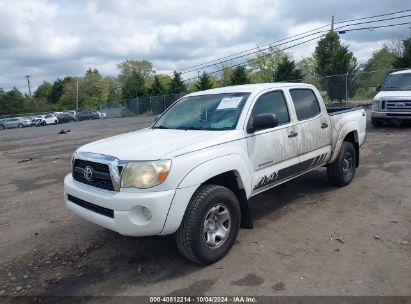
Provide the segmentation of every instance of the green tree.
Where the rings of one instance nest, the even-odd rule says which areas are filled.
[[[107,100],[110,101],[117,101],[121,99],[122,95],[121,88],[121,84],[118,79],[119,78],[114,77],[106,76],[108,77],[104,77],[103,81],[107,87],[108,89],[108,96]]]
[[[147,94],[148,90],[148,84],[152,82],[152,80],[154,73],[153,66],[151,62],[147,60],[126,60],[116,65],[120,69],[120,73],[118,77],[120,83],[121,83],[123,98],[129,99],[138,96],[143,96]]]
[[[64,109],[72,109],[76,107],[77,87],[78,82],[78,94],[79,108],[96,108],[107,102],[110,94],[109,89],[109,82],[99,73],[97,69],[88,69],[83,77],[71,78],[65,81],[63,92],[59,100],[59,106]]]
[[[386,77],[390,72],[393,67],[394,62],[396,58],[396,54],[387,46],[383,46],[381,49],[374,51],[371,57],[362,67],[362,73],[355,76],[354,83],[356,94],[355,99],[367,99],[372,98],[375,94],[375,87],[383,83]]]
[[[130,76],[125,79],[122,90],[123,98],[128,99],[133,99],[133,98],[145,96],[147,93],[146,83],[144,77],[139,73],[135,71],[133,71]]]
[[[271,46],[267,51],[258,52],[257,57],[248,61],[248,65],[250,68],[250,77],[252,83],[256,83],[271,82],[274,74],[277,69],[277,67],[283,60],[286,55],[285,53]]]
[[[26,99],[23,95],[17,88],[13,87],[13,89],[7,92],[2,89],[0,89],[0,114],[4,115],[11,114],[15,114],[27,112],[31,112],[33,109],[27,109],[27,107],[25,103]]]
[[[49,101],[54,104],[57,104],[59,101],[63,93],[65,84],[69,83],[72,81],[72,77],[67,76],[62,79],[58,78],[56,79],[58,80],[54,81],[50,96]]]
[[[316,72],[318,76],[322,77],[321,81],[323,88],[327,91],[328,97],[332,100],[338,100],[340,101],[345,98],[346,92],[346,79],[343,74],[351,73],[355,71],[356,67],[356,59],[353,55],[353,53],[349,51],[347,46],[341,44],[340,38],[337,33],[331,31],[323,38],[317,44],[314,55],[317,64],[316,67]],[[350,85],[352,81],[347,81],[348,85]],[[351,92],[351,87],[347,89]],[[336,76],[331,77],[331,75],[340,75]]]
[[[147,81],[151,80],[154,75],[153,65],[150,61],[146,60],[140,60],[142,61],[134,60],[126,60],[117,64],[117,68],[120,69],[120,76],[119,74],[120,81],[131,76],[133,72],[138,74],[143,77],[145,81]]]
[[[230,78],[230,84],[233,85],[238,85],[250,83],[246,67],[242,65],[238,65],[240,66],[235,67]]]
[[[204,71],[195,85],[198,90],[201,91],[209,89],[211,89],[213,86],[212,78],[207,74]]]
[[[217,77],[212,79],[216,81],[215,82],[214,86],[219,86],[223,87],[225,86],[229,86],[231,82],[231,77],[233,69],[228,65],[225,63],[218,65],[219,73]]]
[[[290,81],[301,80],[303,76],[301,70],[296,67],[295,61],[291,59],[288,55],[285,55],[278,65],[273,75],[273,82]]]
[[[405,68],[411,68],[411,38],[407,38],[409,39],[404,39],[402,42],[403,47],[401,52],[400,56],[397,57],[394,62],[394,68],[398,69]]]
[[[52,84],[46,81],[44,81],[36,90],[34,93],[34,97],[36,100],[40,100],[49,101],[50,99],[51,94],[53,86]]]
[[[179,94],[187,91],[187,89],[186,85],[182,79],[181,75],[182,74],[175,71],[174,72],[171,81],[169,89],[169,93],[172,94]]]
[[[166,89],[161,80],[159,76],[155,74],[153,82],[151,86],[150,92],[151,94],[156,96],[157,95],[163,95],[166,93]]]

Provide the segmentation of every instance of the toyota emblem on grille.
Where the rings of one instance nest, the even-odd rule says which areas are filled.
[[[83,175],[86,180],[90,182],[91,181],[93,180],[93,171],[94,171],[92,167],[90,166],[86,166],[83,170]]]

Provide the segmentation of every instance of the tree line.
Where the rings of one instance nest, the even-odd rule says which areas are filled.
[[[0,88],[0,114],[12,114],[34,112],[53,111],[76,108],[77,89],[78,87],[78,108],[96,108],[108,102],[147,96],[177,94],[231,85],[238,85],[250,83],[292,81],[313,83],[318,86],[324,96],[329,100],[342,100],[346,98],[370,98],[375,93],[370,87],[380,85],[388,74],[385,70],[407,68],[411,67],[411,38],[403,40],[399,47],[392,47],[384,46],[374,52],[369,60],[364,65],[358,65],[357,60],[347,46],[341,43],[339,35],[334,32],[330,32],[317,42],[314,53],[310,56],[297,61],[288,53],[272,47],[267,50],[259,52],[255,58],[248,60],[246,64],[233,67],[222,64],[216,68],[221,72],[212,75],[204,72],[194,81],[187,82],[183,81],[182,74],[175,71],[172,76],[156,73],[152,63],[147,60],[126,60],[116,65],[120,74],[116,77],[104,76],[96,69],[88,69],[82,77],[67,76],[63,78],[59,78],[52,83],[45,81],[34,91],[33,98],[23,94],[16,88],[6,91]],[[382,70],[382,73],[367,73],[376,70]]]

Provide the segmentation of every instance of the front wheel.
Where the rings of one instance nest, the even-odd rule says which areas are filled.
[[[240,225],[240,220],[241,214],[238,200],[232,191],[224,187],[216,185],[203,185],[195,192],[188,205],[180,227],[175,235],[176,243],[179,250],[183,255],[192,261],[201,264],[211,264],[221,259],[229,252],[235,241]]]
[[[340,152],[336,160],[327,167],[328,178],[331,184],[340,187],[348,185],[352,180],[354,176],[356,168],[357,160],[357,155],[354,146],[351,142],[343,142]]]
[[[18,126],[18,128],[23,128],[23,124],[19,123]]]

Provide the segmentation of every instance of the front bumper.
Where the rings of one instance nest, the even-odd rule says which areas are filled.
[[[372,111],[371,113],[371,117],[374,118],[388,120],[392,119],[401,120],[411,120],[411,112],[405,112],[407,111],[401,112],[395,111],[397,112],[391,111]]]
[[[103,190],[74,181],[70,173],[65,177],[64,184],[64,198],[66,206],[73,212],[82,217],[96,224],[117,232],[123,235],[134,236],[145,236],[162,234],[170,207],[177,190],[172,190],[156,192],[141,192],[137,193],[127,192],[115,192]],[[93,210],[100,207],[112,211],[112,217],[98,213]],[[69,195],[80,200],[90,204],[91,208],[87,208],[87,204],[81,204],[70,201]],[[147,216],[147,212],[143,209],[146,208],[151,212],[151,218]],[[178,226],[168,231],[171,233],[178,228]]]

